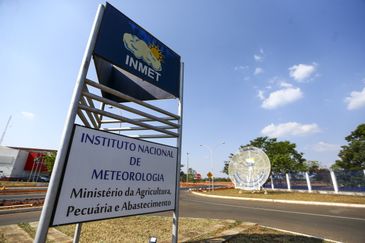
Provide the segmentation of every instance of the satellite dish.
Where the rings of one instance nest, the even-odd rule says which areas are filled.
[[[251,146],[247,146],[242,149],[231,158],[229,164],[228,170],[230,179],[234,183],[235,187],[240,189],[247,190],[259,190],[262,185],[266,182],[270,174],[271,170],[271,164],[269,159],[267,155],[261,149]]]

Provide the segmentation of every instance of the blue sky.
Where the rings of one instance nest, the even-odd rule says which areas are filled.
[[[185,63],[185,78],[183,154],[182,163],[186,163],[186,152],[190,153],[189,164],[196,170],[204,175],[210,170],[217,176],[229,154],[237,151],[238,147],[257,137],[266,135],[296,143],[299,151],[304,153],[306,159],[319,160],[322,165],[330,165],[336,160],[340,146],[345,144],[344,138],[359,124],[365,121],[365,1],[321,0],[289,1],[149,1],[136,0],[132,1],[109,1],[113,5],[179,54]],[[98,4],[103,1],[50,1],[0,0],[0,49],[1,91],[0,128],[2,133],[10,114],[13,118],[2,145],[50,148],[58,148],[62,130],[78,70]],[[213,167],[209,161],[207,149],[198,145],[205,144],[213,149]]]

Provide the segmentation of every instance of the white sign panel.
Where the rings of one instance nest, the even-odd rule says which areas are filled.
[[[74,133],[58,197],[51,226],[126,216],[173,210],[175,209],[176,172],[177,168],[177,148],[149,142],[79,126],[75,126]]]

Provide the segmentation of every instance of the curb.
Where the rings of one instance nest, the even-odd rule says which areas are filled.
[[[285,230],[278,228],[266,226],[260,225],[261,227],[278,231],[286,233],[288,233],[296,235],[303,236],[311,238],[317,239],[328,242],[337,243],[341,243],[341,241],[331,240],[333,239],[324,238],[307,234],[300,233],[298,232]]]
[[[358,208],[365,208],[365,204],[360,204],[340,203],[319,202],[310,201],[290,200],[272,199],[252,198],[239,197],[227,196],[209,195],[197,192],[192,191],[192,193],[199,196],[215,198],[226,199],[240,200],[249,201],[253,201],[270,202],[277,203],[298,204],[307,205],[328,206],[345,207]]]
[[[17,205],[3,206],[0,206],[0,211],[3,210],[17,209],[20,208],[32,207],[34,205],[30,204],[21,204]]]
[[[21,208],[5,210],[0,210],[0,215],[9,214],[18,213],[22,213],[36,211],[41,211],[42,209],[42,205],[41,207],[37,207]]]

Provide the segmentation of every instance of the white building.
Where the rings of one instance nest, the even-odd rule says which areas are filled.
[[[54,150],[44,149],[28,148],[14,147],[10,147],[0,146],[0,178],[4,177],[17,178],[25,178],[31,176],[31,174],[36,175],[50,175],[42,159],[43,155],[48,152],[57,152]]]

